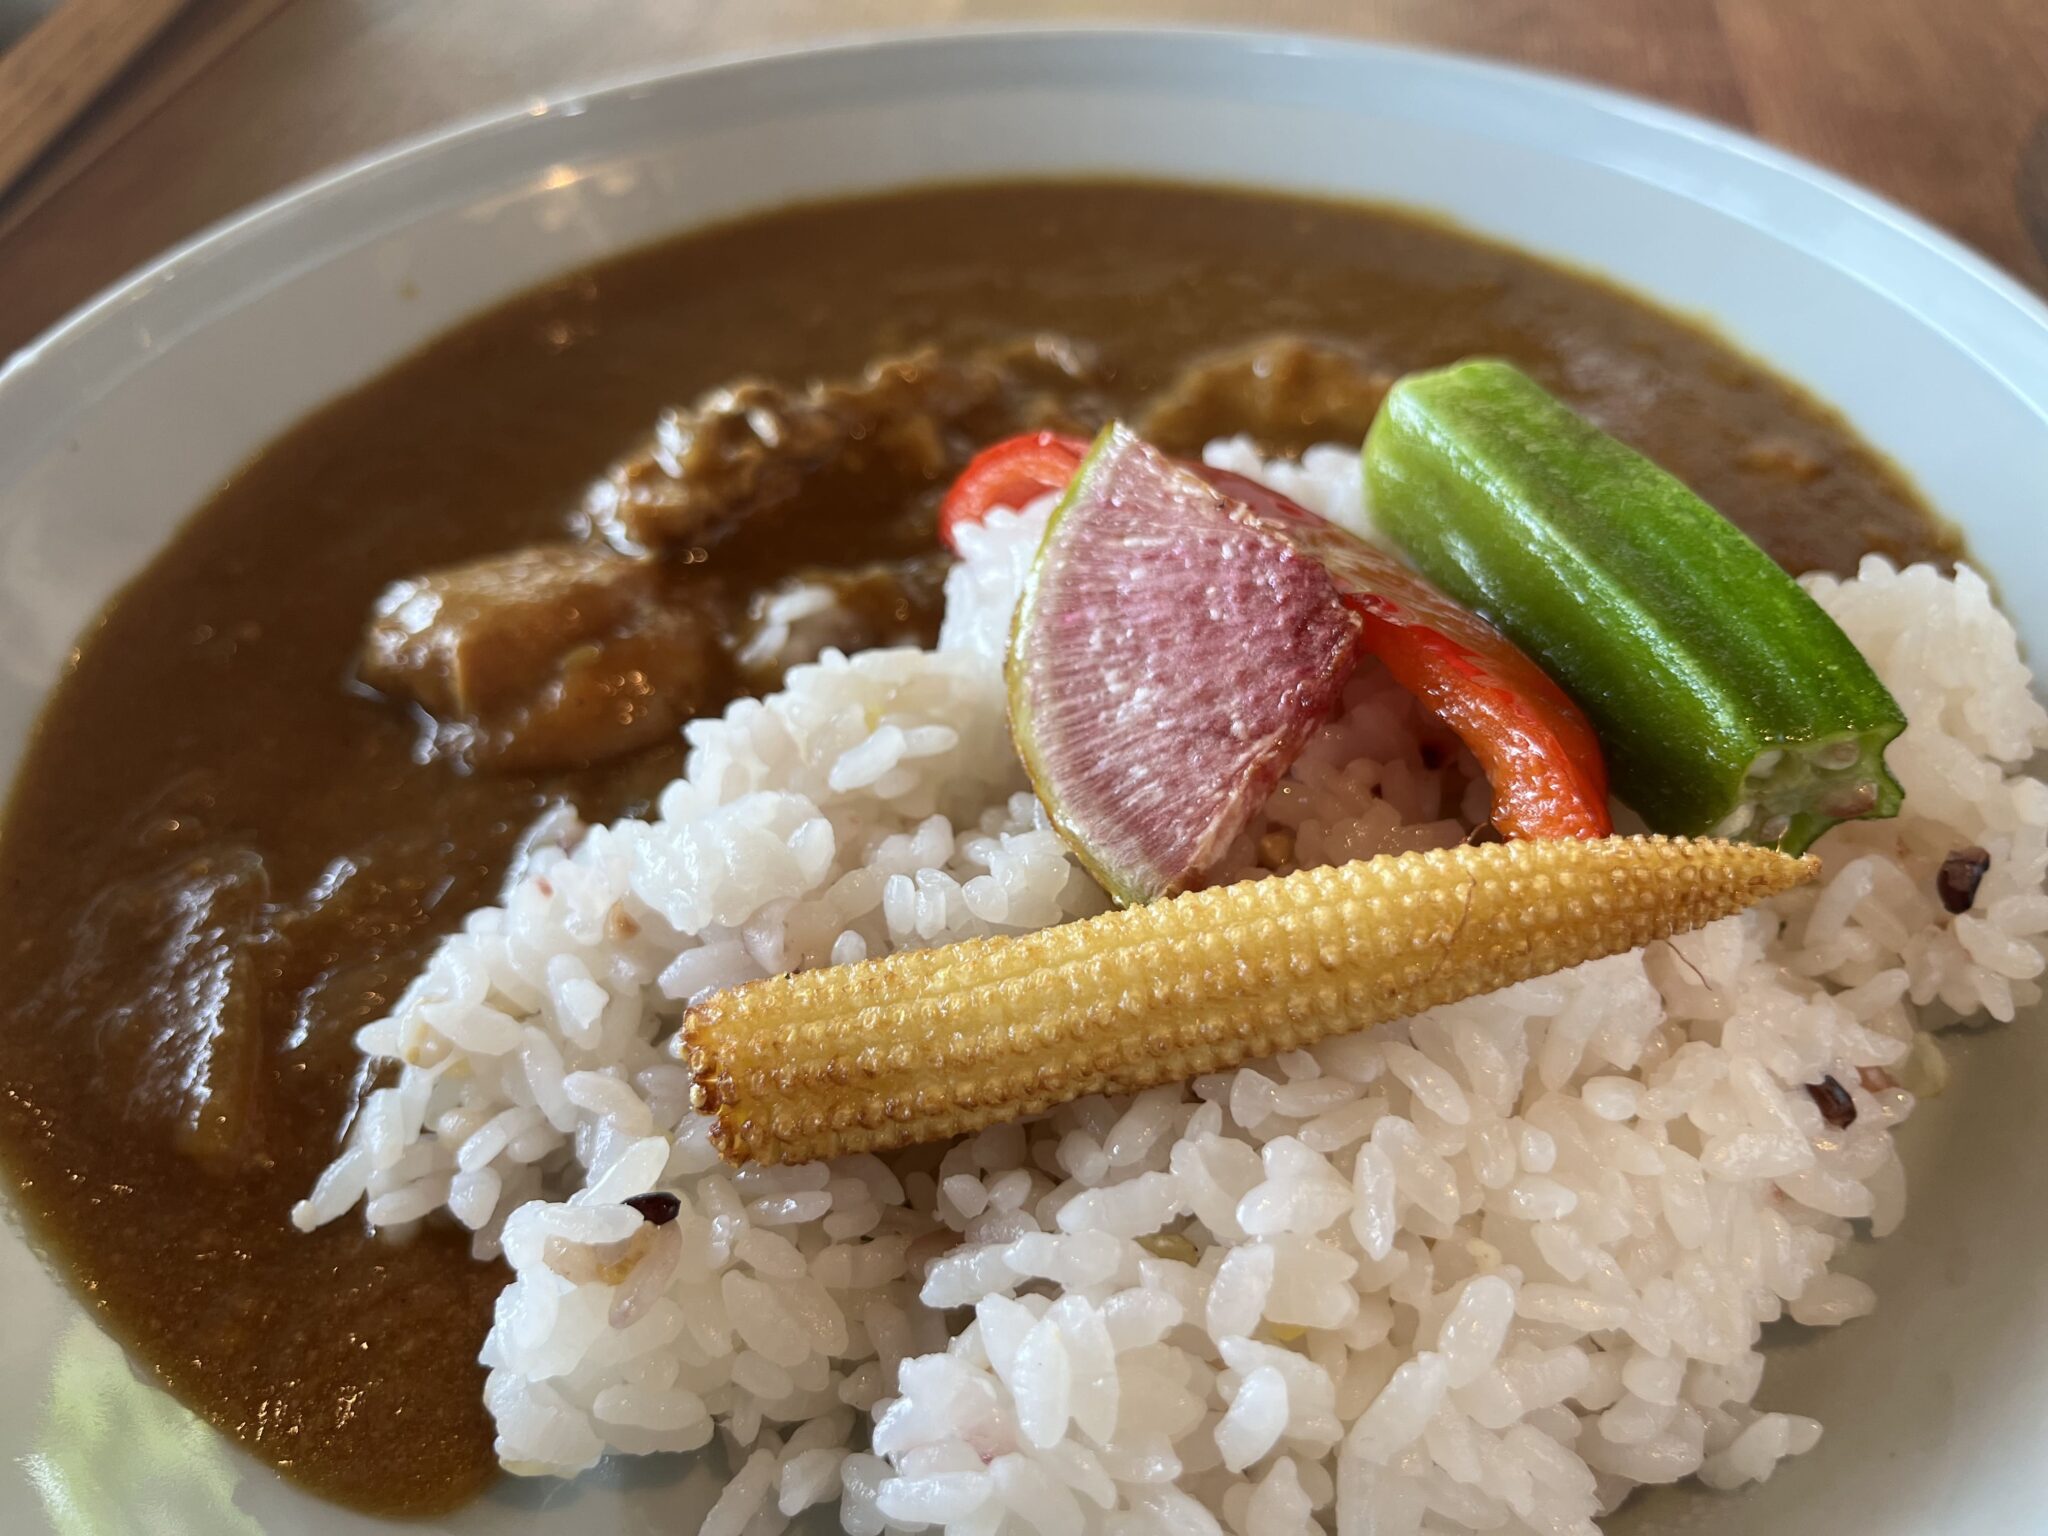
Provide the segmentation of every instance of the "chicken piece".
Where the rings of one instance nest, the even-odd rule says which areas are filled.
[[[928,639],[934,630],[940,567],[855,565],[879,552],[930,548],[932,500],[984,440],[1027,428],[1089,430],[1106,415],[1097,390],[1105,378],[1087,354],[1057,336],[1027,336],[951,361],[930,350],[875,362],[857,380],[792,389],[745,379],[663,417],[647,450],[618,464],[587,496],[582,516],[587,544],[536,547],[395,583],[376,604],[362,654],[361,678],[377,690],[412,701],[434,720],[433,751],[477,765],[526,770],[591,764],[672,731],[735,680],[722,637],[734,627],[718,582],[702,569],[706,547],[733,537],[718,565],[741,573],[784,562],[793,540],[816,566],[854,565],[847,573],[819,574],[831,601],[808,604],[811,583],[796,580],[760,595],[742,640],[753,646],[744,679],[761,690],[780,680],[754,663],[833,643],[847,648]],[[816,513],[795,527],[789,515],[807,508]]]
[[[1140,420],[1138,435],[1173,453],[1195,454],[1210,440],[1246,433],[1268,452],[1292,454],[1318,443],[1332,442],[1360,444],[1395,376],[1347,347],[1286,335],[1267,338],[1188,366]]]
[[[1115,372],[1103,364],[1093,348],[1056,333],[1030,333],[980,348],[973,355],[977,363],[995,370],[1004,378],[1008,391],[1006,432],[1012,433],[1045,430],[1090,437],[1117,414],[1107,393]]]
[[[372,688],[413,701],[434,721],[434,749],[477,766],[523,770],[584,765],[616,755],[676,730],[728,675],[713,587],[704,583],[686,599],[659,565],[588,547],[564,544],[535,547],[406,579],[389,586],[374,607],[361,658],[360,675]]]
[[[876,362],[854,381],[814,383],[798,391],[760,380],[744,380],[708,393],[687,409],[664,412],[649,447],[617,464],[586,498],[582,515],[588,529],[623,552],[640,555],[705,545],[761,515],[787,512],[803,498],[807,482],[829,468],[836,483],[863,482],[870,503],[907,500],[940,486],[987,440],[1039,426],[1087,427],[1094,423],[1063,408],[1093,377],[1091,362],[1061,338],[1037,337],[955,362],[930,349]]]

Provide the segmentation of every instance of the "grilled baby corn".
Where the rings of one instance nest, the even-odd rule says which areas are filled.
[[[673,1047],[693,1073],[695,1107],[714,1117],[714,1143],[729,1161],[798,1162],[949,1137],[1093,1093],[1120,1093],[1216,1071],[1639,946],[1745,908],[1815,877],[1819,864],[1756,846],[1652,837],[1520,842],[1385,857],[1194,893],[1016,937],[982,939],[765,980],[716,994],[690,1011]]]

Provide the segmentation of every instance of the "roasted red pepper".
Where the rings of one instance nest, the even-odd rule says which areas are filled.
[[[951,485],[938,514],[938,537],[957,553],[954,530],[963,523],[980,523],[994,507],[1020,508],[1041,494],[1063,488],[1073,476],[1088,448],[1086,440],[1046,431],[1005,438],[974,456]]]
[[[1507,837],[1601,837],[1611,833],[1605,766],[1596,735],[1578,706],[1534,662],[1503,635],[1388,554],[1253,480],[1195,464],[1195,473],[1326,565],[1348,604],[1365,620],[1364,645],[1408,691],[1465,743],[1481,764],[1493,792],[1492,822]],[[939,514],[940,534],[951,545],[959,525],[980,521],[994,506],[1016,506],[1066,485],[1089,448],[1083,440],[1042,432],[1005,440],[976,455],[950,489]]]

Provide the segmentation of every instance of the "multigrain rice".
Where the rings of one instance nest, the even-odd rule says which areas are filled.
[[[1876,1305],[1868,1286],[1829,1267],[1860,1221],[1881,1237],[1902,1221],[1906,1189],[1890,1132],[1944,1073],[1927,1025],[2036,1002],[2048,928],[2048,787],[2024,772],[2048,734],[2010,627],[1976,576],[1867,560],[1853,579],[1808,584],[1884,676],[1912,722],[1888,756],[1908,793],[1904,817],[1830,833],[1822,883],[1690,936],[1180,1087],[1076,1104],[945,1147],[796,1168],[723,1168],[660,1041],[704,991],[779,971],[1068,920],[1104,905],[1032,799],[1007,740],[999,656],[1043,506],[964,532],[939,649],[825,656],[789,672],[782,692],[689,726],[690,765],[649,818],[586,828],[559,811],[538,827],[498,906],[473,914],[360,1047],[401,1064],[294,1219],[310,1228],[362,1204],[372,1226],[401,1229],[443,1208],[514,1269],[483,1353],[501,1457],[516,1470],[574,1474],[607,1453],[694,1449],[722,1433],[732,1474],[703,1531],[764,1536],[812,1505],[835,1502],[845,1531],[1274,1533],[1586,1532],[1634,1486],[1695,1476],[1720,1489],[1758,1480],[1821,1434],[1812,1418],[1757,1409],[1763,1323],[1841,1324]],[[1457,841],[1485,816],[1486,788],[1471,760],[1371,665],[1226,857],[1226,879]],[[1351,450],[1266,465],[1241,441],[1208,455],[1354,523],[1361,493]],[[1963,912],[1947,910],[1941,869],[1959,849],[1988,860]],[[625,1200],[659,1188],[676,1195],[675,1217],[656,1226]]]

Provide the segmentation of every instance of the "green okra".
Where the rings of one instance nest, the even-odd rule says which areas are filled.
[[[1366,440],[1365,469],[1376,524],[1433,580],[1500,626],[1578,700],[1600,732],[1616,794],[1658,832],[1743,838],[1799,852],[1839,820],[1895,815],[1904,795],[1882,760],[1884,748],[1906,725],[1902,711],[1859,652],[1814,600],[1751,540],[1668,472],[1596,428],[1506,362],[1475,360],[1401,379],[1390,392]]]

